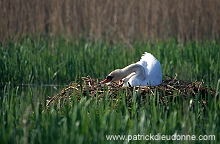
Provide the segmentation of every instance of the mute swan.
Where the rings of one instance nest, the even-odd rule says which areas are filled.
[[[118,81],[123,79],[124,82],[123,87],[132,86],[144,86],[148,85],[150,86],[154,86],[158,85],[162,83],[162,72],[160,63],[152,54],[145,52],[141,58],[139,62],[130,65],[122,69],[117,69],[113,71],[108,75],[107,74],[106,79],[101,82],[101,84],[107,83],[111,81]]]

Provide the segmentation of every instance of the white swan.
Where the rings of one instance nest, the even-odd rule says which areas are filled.
[[[106,79],[101,82],[101,84],[107,83],[111,81],[118,81],[123,79],[124,82],[123,87],[132,86],[144,86],[148,85],[150,86],[154,86],[158,85],[162,83],[162,72],[160,63],[152,54],[145,52],[141,58],[139,62],[130,65],[122,69],[117,69],[113,71],[108,75],[107,74]]]

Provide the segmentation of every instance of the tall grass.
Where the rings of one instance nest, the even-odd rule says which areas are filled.
[[[159,103],[159,96],[156,92],[147,99],[148,103],[140,103],[141,99],[138,93],[134,93],[131,105],[127,105],[125,99],[126,95],[126,91],[119,91],[117,99],[111,99],[107,92],[101,102],[98,98],[82,97],[79,102],[73,97],[73,101],[68,103],[61,109],[52,106],[49,110],[45,110],[45,98],[49,95],[51,96],[63,88],[52,91],[47,89],[42,86],[36,89],[31,86],[23,86],[20,84],[66,84],[83,76],[89,75],[93,78],[102,78],[112,70],[116,68],[121,68],[139,60],[141,55],[146,51],[151,52],[161,63],[163,70],[163,74],[167,74],[173,76],[177,74],[177,78],[189,81],[199,80],[200,81],[204,80],[205,84],[216,88],[220,73],[219,68],[220,49],[217,41],[193,41],[185,43],[180,43],[176,40],[172,39],[164,41],[150,42],[136,42],[132,43],[134,50],[123,44],[112,44],[102,41],[94,42],[83,39],[76,41],[72,41],[60,38],[54,39],[53,44],[49,39],[40,37],[36,39],[29,37],[17,42],[8,42],[0,46],[0,81],[1,85],[0,100],[0,139],[1,143],[101,143],[128,143],[128,140],[120,141],[107,141],[106,136],[111,134],[116,135],[121,134],[125,135],[150,134],[162,134],[171,135],[175,134],[197,135],[215,135],[216,141],[208,141],[210,143],[217,143],[220,139],[219,111],[220,107],[220,102],[217,97],[212,99],[208,96],[205,98],[207,106],[205,109],[202,105],[195,102],[203,98],[198,94],[195,101],[193,109],[190,104],[190,99],[185,99],[177,96],[175,100],[167,98],[168,104],[166,105]],[[180,143],[206,143],[207,141],[178,141]],[[149,141],[152,143],[176,143],[177,141]],[[146,143],[146,141],[130,141],[133,143]]]
[[[217,41],[204,41],[206,42],[193,41],[185,43],[180,43],[173,39],[162,41],[157,41],[156,43],[148,42],[135,42],[131,45],[135,48],[131,49],[123,44],[108,44],[103,41],[96,42],[81,40],[75,41],[71,41],[63,39],[55,39],[52,45],[47,38],[40,37],[35,40],[31,38],[24,39],[20,42],[10,42],[1,45],[0,61],[1,71],[0,83],[4,85],[5,83],[9,82],[17,84],[23,84],[34,83],[38,84],[42,83],[46,84],[50,83],[57,84],[66,84],[80,77],[89,75],[94,78],[103,78],[111,71],[117,68],[122,68],[130,64],[139,60],[142,54],[146,51],[152,53],[161,63],[164,75],[167,74],[173,76],[177,75],[179,79],[190,81],[194,81],[196,80],[200,81],[204,80],[205,84],[215,86],[219,78],[220,73],[218,60],[220,59],[220,49]]]
[[[36,107],[32,108],[32,103],[36,103],[31,97],[34,95],[30,92],[26,93],[21,93],[23,87],[12,88],[10,84],[5,86],[3,95],[0,102],[0,119],[1,125],[0,138],[2,143],[123,143],[121,142],[128,143],[128,140],[108,141],[107,142],[106,135],[141,135],[158,134],[171,135],[175,134],[184,135],[194,135],[198,137],[200,135],[215,135],[215,140],[201,141],[142,141],[129,141],[133,143],[144,143],[148,142],[157,143],[208,143],[217,143],[219,140],[219,132],[220,128],[219,123],[219,114],[220,103],[219,99],[207,99],[207,105],[206,110],[200,103],[195,103],[194,109],[190,105],[190,99],[186,100],[178,96],[175,101],[168,98],[168,105],[166,106],[158,102],[159,95],[151,95],[148,100],[152,104],[140,103],[138,99],[141,98],[137,95],[134,95],[131,106],[129,108],[125,101],[126,93],[119,91],[118,100],[122,98],[122,102],[117,103],[117,107],[115,107],[115,100],[111,100],[107,95],[100,101],[96,98],[83,97],[79,102],[75,100],[65,106],[61,110],[54,107],[48,110],[46,110],[42,113],[39,99]],[[198,95],[197,100],[201,100]]]
[[[220,30],[219,23],[220,25],[220,9],[220,0],[195,0],[191,1],[187,0],[182,1],[170,0],[144,0],[140,1],[128,0],[108,0],[104,1],[100,0],[71,0],[49,0],[45,1],[41,0],[28,1],[24,0],[0,0],[0,40],[4,41],[12,36],[16,39],[26,35],[49,34],[50,36],[63,35],[63,34],[75,37],[77,39],[82,36],[99,39],[104,37],[109,40],[120,41],[124,41],[128,43],[134,39],[139,40],[164,39],[174,37],[183,40],[191,40],[207,38],[219,38]]]

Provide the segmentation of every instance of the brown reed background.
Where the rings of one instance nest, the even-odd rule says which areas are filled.
[[[62,35],[77,38],[84,36],[87,38],[98,39],[102,39],[122,41],[139,40],[146,40],[165,39],[171,37],[177,38],[181,40],[189,40],[209,38],[214,39],[219,38],[220,34],[220,0],[0,0],[0,40],[4,41],[11,37],[18,38],[29,35],[44,35],[55,36]]]

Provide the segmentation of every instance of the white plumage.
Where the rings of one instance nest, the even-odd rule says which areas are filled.
[[[106,83],[112,81],[116,81],[123,80],[124,82],[124,87],[131,86],[145,86],[147,85],[154,86],[158,85],[162,83],[162,72],[160,63],[152,54],[145,52],[141,58],[139,62],[130,65],[122,69],[117,69],[113,71],[107,76],[105,80],[100,83]]]

